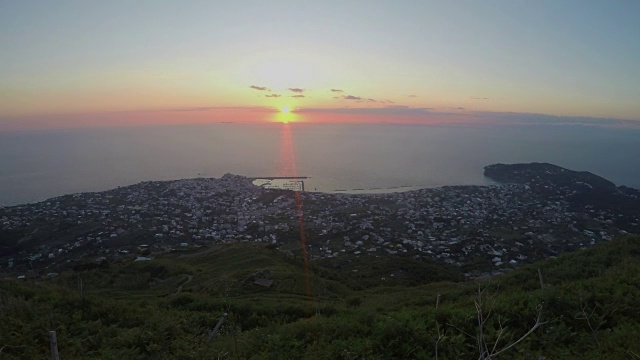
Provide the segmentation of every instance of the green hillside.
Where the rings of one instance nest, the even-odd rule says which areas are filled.
[[[223,245],[173,253],[150,261],[121,260],[116,262],[78,266],[76,270],[45,278],[7,279],[0,280],[0,354],[3,359],[49,358],[48,331],[56,330],[61,359],[371,359],[407,358],[430,359],[443,359],[479,359],[478,343],[485,344],[485,359],[518,340],[532,328],[538,316],[541,324],[515,345],[498,354],[498,358],[515,359],[640,359],[640,343],[634,340],[640,332],[640,237],[623,237],[596,247],[536,263],[502,276],[467,281],[454,269],[428,263],[390,257],[355,257],[337,262],[330,259],[307,263],[287,251],[251,244]],[[225,321],[210,342],[208,336],[225,312]],[[479,328],[477,307],[483,311],[484,325]]]

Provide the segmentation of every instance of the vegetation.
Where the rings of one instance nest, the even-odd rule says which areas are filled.
[[[48,278],[7,279],[0,281],[0,352],[3,359],[47,358],[49,354],[48,331],[56,330],[61,359],[288,359],[303,358],[326,359],[387,359],[391,358],[444,359],[540,359],[640,359],[640,343],[634,340],[640,331],[640,237],[629,236],[586,250],[582,250],[530,265],[506,275],[465,281],[452,269],[414,262],[367,257],[355,258],[342,263],[312,262],[306,269],[301,260],[277,249],[252,245],[225,245],[173,254],[147,262],[124,260],[98,266],[86,266]],[[254,284],[257,279],[273,280],[270,287]],[[224,322],[216,335],[210,334],[222,317]]]

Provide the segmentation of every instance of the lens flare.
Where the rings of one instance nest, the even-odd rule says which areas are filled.
[[[311,307],[314,303],[312,279],[309,267],[309,257],[303,210],[303,199],[300,191],[294,191],[297,214],[297,220],[299,228],[300,245],[302,252],[302,263],[304,271],[306,290],[310,302]],[[290,124],[283,123],[280,142],[280,157],[278,175],[288,177],[298,177],[299,175],[297,170],[292,133]]]

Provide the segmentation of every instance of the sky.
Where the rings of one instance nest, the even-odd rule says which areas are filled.
[[[0,0],[0,130],[161,123],[239,121],[307,121],[464,123],[477,121],[502,123],[537,122],[566,122],[634,126],[640,123],[640,2],[635,0],[602,1],[580,0],[519,1],[515,0],[453,1],[263,1],[18,1]]]

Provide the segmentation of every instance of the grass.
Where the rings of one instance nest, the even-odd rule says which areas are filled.
[[[438,329],[445,335],[439,347],[440,358],[474,359],[478,357],[473,336],[477,331],[474,304],[479,286],[488,289],[486,301],[496,314],[487,324],[486,334],[494,339],[499,328],[498,315],[509,331],[505,339],[523,334],[535,316],[537,306],[543,305],[546,324],[504,357],[509,358],[537,357],[598,359],[600,352],[613,359],[629,357],[625,350],[640,352],[639,344],[630,341],[640,329],[640,309],[638,305],[640,276],[640,237],[626,237],[595,247],[533,264],[487,281],[463,281],[455,269],[406,258],[364,256],[313,261],[307,269],[302,261],[274,248],[255,244],[220,245],[168,254],[147,262],[121,260],[87,270],[62,272],[59,277],[0,280],[0,309],[4,318],[0,325],[1,345],[25,346],[21,348],[8,347],[2,354],[6,359],[47,358],[46,332],[57,330],[61,354],[66,358],[188,359],[197,358],[315,358],[319,359],[378,358],[433,358]],[[207,341],[210,330],[226,312],[226,321],[212,343]],[[594,332],[578,315],[583,308],[601,328]],[[263,277],[273,279],[273,286],[267,288],[254,284],[254,279]],[[544,274],[544,285],[540,285],[538,269]]]

